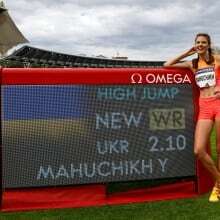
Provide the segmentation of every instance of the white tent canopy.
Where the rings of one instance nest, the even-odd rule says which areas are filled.
[[[27,43],[28,41],[19,30],[13,21],[4,5],[3,1],[0,0],[0,54],[4,54],[11,48],[21,43]]]

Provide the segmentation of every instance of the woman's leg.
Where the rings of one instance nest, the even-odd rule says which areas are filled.
[[[220,173],[220,118],[216,118],[215,122],[216,134],[216,142],[217,158],[217,167]]]
[[[220,186],[220,173],[217,168],[214,162],[209,154],[207,153],[206,148],[210,138],[210,135],[213,125],[214,122],[212,120],[200,119],[202,120],[198,120],[196,127],[195,133],[194,150],[195,154],[202,163],[206,169],[210,172],[217,184],[218,185]]]

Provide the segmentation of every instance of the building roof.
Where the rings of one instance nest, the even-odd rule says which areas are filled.
[[[144,61],[126,60],[122,60],[103,58],[92,57],[75,55],[66,54],[50,51],[29,46],[24,46],[19,49],[13,52],[13,53],[4,59],[7,61],[16,62],[24,66],[28,66],[32,67],[36,66],[45,67],[88,67],[101,68],[124,67],[122,68],[129,67],[158,67],[163,65],[164,61]]]
[[[4,54],[11,48],[21,43],[27,43],[28,41],[19,30],[10,16],[7,9],[6,9],[4,4],[3,1],[0,1],[0,43],[0,54]]]

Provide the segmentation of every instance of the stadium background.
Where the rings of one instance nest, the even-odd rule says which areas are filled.
[[[78,67],[101,68],[143,68],[148,67],[152,68],[161,67],[164,62],[162,61],[141,61],[129,60],[124,57],[115,57],[115,59],[92,57],[64,54],[37,48],[26,45],[15,51],[10,55],[0,60],[0,64],[4,67],[43,67],[47,68],[68,67]]]

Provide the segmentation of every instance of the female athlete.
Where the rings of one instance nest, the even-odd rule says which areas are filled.
[[[199,114],[197,122],[195,131],[194,148],[194,152],[197,157],[202,163],[206,169],[210,172],[214,179],[215,185],[209,198],[209,202],[216,202],[220,200],[220,55],[213,54],[211,47],[211,40],[209,35],[205,33],[198,33],[195,38],[194,46],[185,52],[176,57],[165,62],[164,65],[166,67],[180,67],[187,68],[191,69],[194,74],[196,83],[200,89],[199,106]],[[217,165],[206,151],[206,147],[209,141],[210,136],[212,129],[215,125],[216,133],[217,157]],[[192,55],[197,53],[197,58],[193,59],[189,61],[182,61],[183,59]]]

